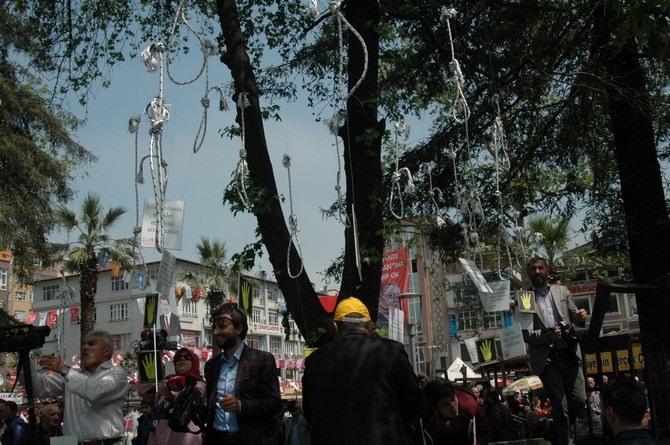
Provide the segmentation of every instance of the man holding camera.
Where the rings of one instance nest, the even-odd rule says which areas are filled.
[[[39,364],[43,369],[54,371],[49,374],[40,374],[32,367],[32,381],[36,397],[54,397],[64,394],[63,432],[65,436],[76,435],[79,445],[123,445],[124,424],[122,411],[128,388],[128,374],[121,366],[115,366],[111,360],[114,353],[114,339],[107,331],[95,330],[85,337],[82,348],[80,369],[72,369],[59,358],[51,355],[43,356],[39,359]]]
[[[585,381],[581,366],[581,353],[577,339],[574,335],[573,324],[583,327],[588,316],[584,309],[578,309],[567,287],[556,284],[549,284],[549,269],[545,259],[535,256],[527,263],[527,271],[535,293],[536,311],[533,317],[533,330],[524,330],[524,340],[529,344],[530,370],[541,378],[545,392],[551,401],[553,423],[556,440],[552,445],[570,445],[573,441],[570,434],[570,421],[585,408]]]

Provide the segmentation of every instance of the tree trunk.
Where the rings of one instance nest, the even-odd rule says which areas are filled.
[[[301,267],[302,261],[295,247],[282,210],[267,146],[261,113],[258,90],[253,71],[244,44],[244,37],[241,31],[236,3],[234,0],[217,0],[217,7],[227,52],[225,62],[230,70],[234,81],[235,101],[241,93],[246,93],[250,103],[243,113],[237,109],[238,123],[244,116],[245,136],[245,146],[251,181],[251,187],[260,194],[254,194],[252,213],[256,216],[263,243],[266,247],[277,281],[295,321],[307,340],[310,333],[321,327],[328,329],[327,319],[328,315],[320,304],[306,271],[301,272],[296,278],[291,278],[289,274],[295,276]],[[287,262],[287,252],[290,252],[290,266]]]
[[[309,346],[317,346],[332,336],[331,316],[322,307],[306,271],[302,272],[296,277],[302,266],[302,261],[296,248],[295,240],[288,228],[280,203],[264,132],[257,85],[244,45],[244,37],[241,32],[235,0],[217,0],[217,7],[227,53],[224,60],[231,72],[235,87],[235,100],[240,93],[247,93],[251,105],[244,110],[245,146],[250,174],[254,199],[252,212],[256,216],[262,238],[280,288],[286,300],[288,308]],[[371,312],[376,316],[381,272],[381,263],[384,243],[382,233],[381,154],[381,140],[384,124],[377,121],[377,104],[378,38],[376,28],[379,18],[377,2],[372,0],[360,0],[348,3],[346,14],[348,19],[364,37],[369,57],[366,76],[355,94],[347,102],[349,118],[341,133],[345,143],[345,157],[347,181],[347,208],[350,215],[353,207],[357,217],[362,265],[362,281],[358,277],[352,227],[345,230],[345,255],[344,274],[341,293],[342,297],[356,295],[366,302]],[[349,32],[349,89],[361,78],[364,65],[362,44]],[[243,117],[238,109],[238,121]],[[287,252],[291,256],[287,265]]]
[[[633,276],[636,284],[647,284],[668,274],[670,266],[670,226],[650,116],[650,99],[643,70],[639,60],[637,45],[633,36],[622,42],[620,38],[615,41],[611,40],[612,35],[622,35],[617,28],[618,19],[605,4],[595,15],[597,35],[602,43],[602,62],[608,87],[607,96],[622,195]],[[668,367],[670,340],[665,327],[670,316],[670,295],[659,298],[639,293],[636,297],[645,359],[647,385],[651,388],[650,395],[654,419],[661,428],[667,432],[669,425],[670,389],[668,385],[670,374]]]
[[[358,0],[347,3],[345,13],[347,19],[363,38],[365,49],[352,31],[348,32],[348,91],[352,91],[366,69],[365,76],[356,90],[347,101],[347,120],[340,130],[344,146],[344,163],[347,181],[346,199],[348,216],[351,222],[345,231],[345,260],[341,288],[341,297],[356,296],[366,304],[374,321],[377,316],[384,242],[383,233],[383,216],[384,196],[382,188],[381,147],[385,123],[377,118],[379,36],[377,30],[380,16],[376,0]],[[357,265],[357,254],[360,255],[360,271]],[[358,247],[355,242],[355,230],[358,236]],[[369,58],[366,67],[365,52]]]
[[[80,297],[81,303],[80,324],[80,346],[82,346],[86,337],[95,327],[95,301],[97,292],[98,270],[98,259],[94,252],[87,262],[80,267]]]

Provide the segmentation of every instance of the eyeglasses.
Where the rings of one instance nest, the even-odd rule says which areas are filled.
[[[186,361],[193,361],[193,358],[189,355],[178,355],[173,358],[173,362],[176,363],[176,362],[185,360]]]
[[[213,328],[217,328],[224,329],[231,324],[235,324],[231,317],[225,316],[220,316],[216,318],[211,320],[211,324]]]

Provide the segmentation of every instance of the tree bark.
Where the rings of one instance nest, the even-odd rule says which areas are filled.
[[[302,266],[302,260],[294,244],[282,210],[267,146],[260,106],[259,94],[255,78],[244,43],[244,37],[241,30],[236,2],[232,0],[218,0],[217,5],[220,22],[227,52],[225,60],[233,78],[235,91],[234,100],[241,94],[246,94],[251,105],[242,111],[237,108],[238,124],[244,119],[245,136],[245,147],[252,188],[260,193],[252,198],[252,213],[256,216],[263,244],[265,245],[279,286],[286,300],[287,306],[300,330],[310,344],[310,333],[317,331],[319,327],[328,329],[328,315],[320,304],[306,271],[302,271],[295,279],[288,275],[295,276]]]
[[[352,31],[348,32],[349,63],[348,68],[348,91],[352,91],[365,69],[365,76],[358,87],[347,101],[347,120],[340,130],[344,146],[344,163],[347,180],[346,203],[350,224],[345,230],[345,260],[341,288],[342,297],[356,296],[366,304],[374,321],[377,316],[384,242],[383,233],[383,200],[381,158],[381,141],[386,124],[377,118],[379,36],[377,31],[380,15],[376,0],[358,0],[348,2],[345,8],[345,15],[350,24],[358,31],[364,42],[364,47]],[[360,257],[360,271],[357,263],[357,252]],[[358,247],[355,242],[355,230],[358,236]],[[365,58],[367,52],[367,65]]]
[[[82,347],[86,337],[95,327],[95,320],[96,302],[98,275],[99,277],[98,266],[98,260],[97,256],[94,252],[90,254],[87,262],[83,264],[80,270],[80,298],[81,304],[80,323],[80,347]]]
[[[594,14],[597,35],[602,46],[602,63],[608,87],[606,91],[624,208],[632,271],[635,283],[645,285],[668,274],[670,265],[670,222],[663,189],[661,172],[654,140],[654,132],[650,117],[650,100],[644,72],[639,60],[637,46],[634,36],[630,36],[624,41],[611,39],[613,35],[627,35],[617,31],[618,18],[612,12],[612,8],[604,5]],[[670,341],[665,327],[670,316],[670,296],[656,297],[643,294],[636,294],[637,306],[644,351],[647,383],[650,388],[651,407],[655,410],[654,419],[661,428],[667,430],[669,426],[670,389],[668,385],[670,370],[668,366]]]

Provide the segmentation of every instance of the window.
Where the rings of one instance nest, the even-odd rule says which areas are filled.
[[[129,287],[128,283],[125,282],[122,275],[118,276],[112,276],[111,279],[111,291],[113,292],[118,291],[127,290]]]
[[[274,325],[279,325],[279,317],[277,312],[269,312],[269,324]]]
[[[115,350],[117,352],[125,350],[129,350],[131,347],[132,338],[130,333],[126,333],[122,334],[117,334],[113,335]]]
[[[56,300],[58,297],[59,289],[59,285],[48,285],[44,287],[42,291],[43,293],[43,301],[47,301]]]
[[[618,296],[621,294],[610,294],[609,299],[609,308],[608,312],[613,313],[619,313],[619,303]]]
[[[0,269],[0,290],[7,290],[8,286],[8,270],[6,269]]]
[[[484,312],[484,328],[499,328],[503,327],[503,312]]]
[[[582,296],[574,297],[574,302],[578,309],[585,309],[587,313],[587,314],[591,314],[591,308],[590,299],[588,295],[586,296]]]
[[[259,309],[253,309],[252,312],[252,321],[256,323],[260,323],[262,321],[261,312]]]
[[[256,349],[260,349],[260,339],[258,336],[254,335],[248,335],[245,339],[246,342],[249,347]]]
[[[187,302],[184,298],[182,308],[181,315],[191,316],[193,317],[197,317],[198,313],[197,309],[199,304],[191,300]]]
[[[16,301],[26,301],[26,292],[16,292],[14,297]]]
[[[123,303],[119,304],[110,304],[110,321],[120,321],[128,319],[128,303]]]
[[[476,311],[462,311],[457,313],[457,325],[459,331],[468,330],[475,330],[478,326],[478,315]]]
[[[272,336],[270,338],[270,352],[274,354],[279,354],[281,351],[281,342],[280,337]]]

